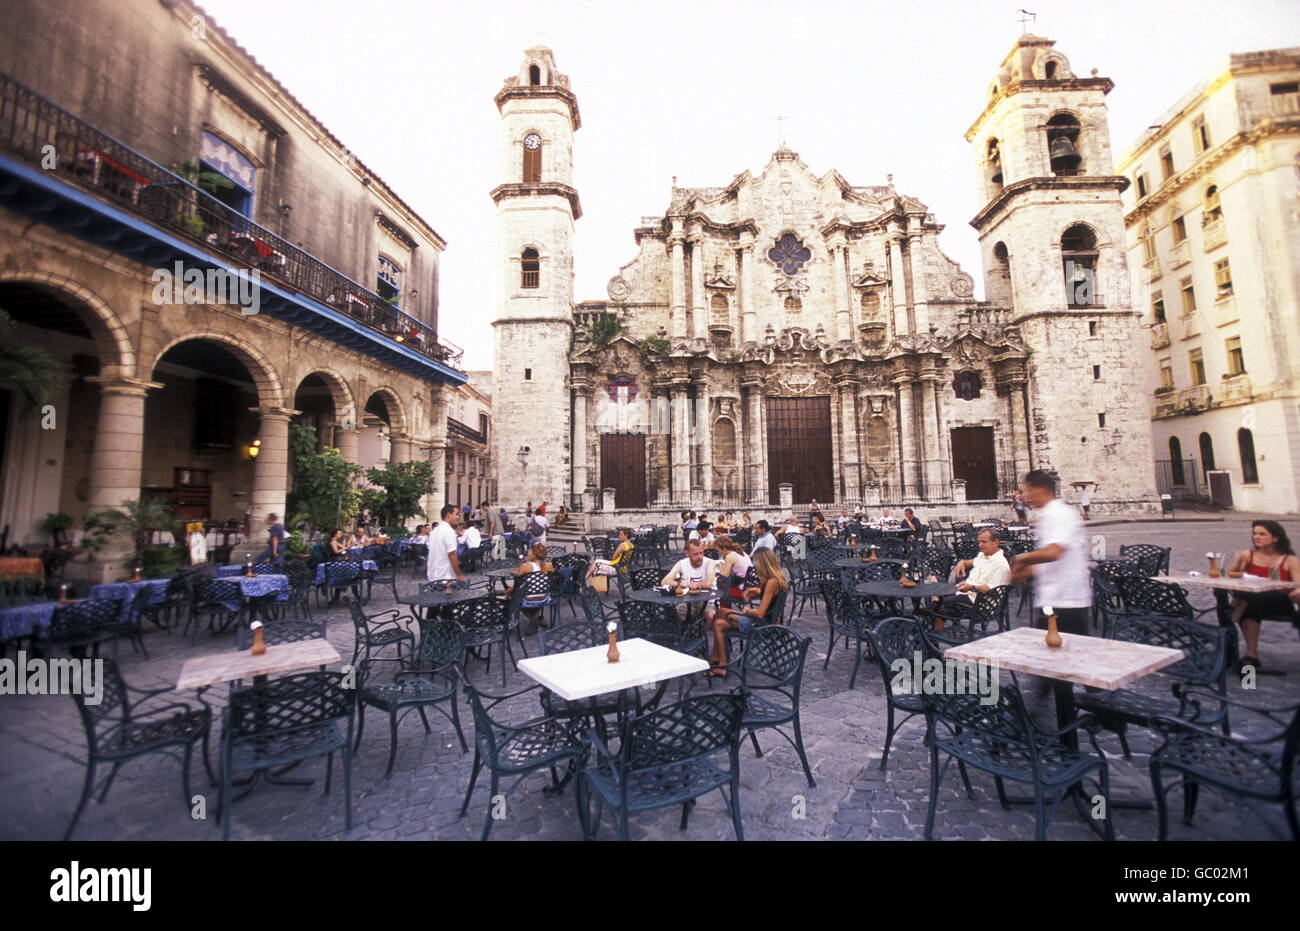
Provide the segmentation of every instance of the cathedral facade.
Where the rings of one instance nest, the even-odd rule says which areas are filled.
[[[986,301],[974,299],[975,283],[939,246],[940,225],[924,203],[891,185],[856,186],[834,169],[818,175],[783,145],[757,176],[745,170],[721,187],[672,188],[667,209],[635,227],[636,255],[608,280],[606,299],[572,303],[572,230],[581,210],[571,175],[578,102],[548,49],[533,48],[499,94],[506,182],[497,188],[502,271],[495,336],[494,394],[499,404],[496,457],[502,502],[564,501],[587,510],[766,507],[794,504],[944,504],[1005,500],[1029,468],[1056,471],[1066,489],[1092,486],[1097,510],[1149,510],[1155,496],[1137,343],[1138,323],[1128,301],[1120,192],[1127,181],[1112,175],[1104,99],[1108,78],[1076,78],[1049,40],[1022,36],[990,86],[986,108],[969,131],[985,205],[976,218],[986,270]]]

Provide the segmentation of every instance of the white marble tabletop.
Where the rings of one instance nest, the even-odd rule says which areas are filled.
[[[518,667],[524,674],[567,700],[572,701],[663,681],[708,669],[708,663],[702,659],[672,650],[641,638],[618,641],[620,662],[610,664],[607,659],[608,644],[579,650],[519,660]]]
[[[187,661],[183,664],[176,688],[182,690],[208,686],[222,682],[251,678],[341,662],[341,658],[336,649],[323,639],[312,639],[302,641],[272,645],[262,655],[253,655],[247,650],[233,650],[195,658]]]
[[[1062,633],[1063,645],[1058,648],[1048,647],[1045,642],[1046,631],[1038,628],[1022,627],[946,649],[943,656],[963,661],[989,663],[998,668],[1044,676],[1108,690],[1118,689],[1183,658],[1182,650]]]
[[[1239,578],[1230,578],[1225,575],[1215,578],[1205,574],[1192,575],[1188,573],[1172,573],[1153,577],[1158,581],[1175,583],[1182,586],[1198,586],[1245,592],[1285,591],[1297,587],[1300,583],[1295,581],[1273,581],[1263,577],[1244,575]]]

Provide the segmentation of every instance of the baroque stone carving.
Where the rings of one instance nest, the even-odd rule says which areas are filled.
[[[951,278],[950,287],[952,293],[958,297],[965,298],[970,297],[974,291],[974,281],[971,275],[961,272]]]
[[[611,301],[621,301],[626,299],[631,293],[630,284],[620,275],[616,275],[609,280],[607,287],[607,294]]]

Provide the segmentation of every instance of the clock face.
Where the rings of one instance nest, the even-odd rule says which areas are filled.
[[[540,147],[541,143],[541,137],[535,133],[529,133],[524,140],[525,147],[529,149],[536,149]]]

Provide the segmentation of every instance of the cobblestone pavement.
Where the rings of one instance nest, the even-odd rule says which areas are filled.
[[[770,732],[760,738],[766,754],[757,759],[747,743],[741,753],[741,806],[747,839],[920,839],[929,795],[928,755],[922,743],[923,723],[915,719],[897,734],[886,772],[879,769],[885,722],[882,676],[874,663],[864,662],[854,689],[847,688],[853,652],[837,645],[826,670],[827,627],[819,608],[809,607],[793,626],[812,638],[802,705],[805,741],[818,786],[809,789],[792,748]],[[393,778],[385,779],[388,733],[373,712],[353,770],[354,827],[346,831],[339,772],[328,797],[319,788],[262,787],[234,805],[232,838],[247,839],[466,839],[478,837],[488,805],[488,791],[481,778],[467,817],[458,816],[473,754],[462,754],[451,727],[442,715],[428,715],[434,733],[425,735],[417,714],[403,721]],[[84,736],[73,702],[65,696],[0,696],[0,839],[60,838],[79,793],[84,771]],[[88,804],[75,839],[217,839],[215,794],[195,764],[194,791],[207,794],[207,821],[193,819],[182,799],[178,762],[155,756],[124,765],[105,804]],[[1034,832],[1032,809],[999,807],[991,778],[973,771],[974,799],[966,797],[955,772],[949,772],[941,789],[935,836],[947,839],[1032,839]],[[1174,546],[1173,569],[1201,568],[1206,550],[1234,550],[1250,540],[1246,521],[1168,524],[1138,523],[1095,528],[1113,555],[1121,542],[1157,542]],[[577,839],[581,835],[572,789],[558,796],[543,795],[544,776],[531,776],[509,797],[504,818],[494,823],[494,839]],[[1285,839],[1285,822],[1278,805],[1245,804],[1204,790],[1193,828],[1171,817],[1172,839]],[[232,635],[188,637],[151,630],[145,636],[151,659],[144,661],[125,642],[120,646],[123,674],[131,685],[148,688],[173,684],[184,659],[232,648]],[[633,818],[633,838],[731,839],[734,829],[717,793],[700,801],[683,833],[677,807]],[[1300,644],[1291,625],[1266,624],[1261,651],[1266,666],[1287,671],[1284,677],[1264,676],[1250,699],[1276,704],[1300,695]],[[1115,797],[1151,797],[1146,760],[1153,743],[1142,729],[1130,729],[1133,761],[1122,759],[1116,738],[1104,735]],[[1112,811],[1116,832],[1121,839],[1155,839],[1154,811]],[[344,610],[329,611],[329,639],[344,657],[352,655],[353,628]],[[1053,839],[1086,839],[1094,836],[1079,814],[1063,810],[1052,827]],[[504,717],[520,720],[537,713],[533,695],[507,703]],[[473,682],[500,692],[499,672],[471,664]],[[302,765],[303,775],[324,777],[323,760]],[[403,592],[415,590],[415,578],[404,570],[399,577]],[[392,606],[378,590],[368,612]],[[522,688],[530,683],[512,669],[508,688]],[[599,836],[614,836],[606,814]],[[1192,598],[1202,608],[1212,603],[1207,593]],[[1171,812],[1181,811],[1180,794],[1174,790]],[[693,677],[696,694],[707,686],[701,677]],[[462,702],[462,721],[473,727]],[[193,701],[193,694],[166,697]]]

